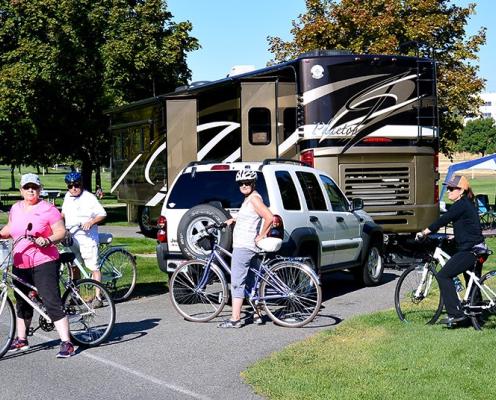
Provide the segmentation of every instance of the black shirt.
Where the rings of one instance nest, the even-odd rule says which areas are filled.
[[[474,204],[465,196],[464,196],[450,206],[450,209],[427,228],[433,232],[435,232],[440,228],[447,225],[451,222],[453,225],[455,240],[457,245],[458,251],[464,251],[469,250],[476,245],[484,242],[484,239],[477,210]]]

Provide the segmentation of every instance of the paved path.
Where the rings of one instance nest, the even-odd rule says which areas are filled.
[[[100,225],[99,228],[99,232],[104,233],[112,233],[114,237],[122,237],[141,238],[145,237],[142,233],[141,235],[140,229],[138,225],[134,226],[127,226],[105,225]]]
[[[36,332],[34,337],[30,338],[31,349],[22,354],[10,354],[0,360],[2,398],[28,399],[43,398],[51,399],[61,397],[65,400],[96,399],[116,400],[193,399],[261,399],[241,380],[240,373],[256,361],[294,342],[302,340],[322,330],[330,329],[353,315],[368,313],[376,310],[393,307],[393,296],[396,274],[387,271],[385,275],[385,283],[377,287],[361,289],[357,288],[350,277],[343,273],[334,275],[325,291],[325,306],[311,325],[300,329],[281,328],[269,322],[261,326],[249,325],[237,330],[220,330],[216,326],[220,319],[204,324],[185,322],[172,308],[168,294],[147,297],[117,305],[117,322],[109,342],[95,348],[78,350],[77,355],[67,360],[55,359],[58,345],[54,332]],[[229,308],[225,308],[224,318],[228,316]]]

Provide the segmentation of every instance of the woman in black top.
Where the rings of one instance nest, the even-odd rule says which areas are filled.
[[[450,223],[453,223],[454,236],[457,247],[457,251],[440,271],[437,276],[448,315],[448,317],[440,322],[450,325],[463,323],[467,318],[463,312],[457,295],[453,278],[459,274],[468,270],[472,270],[475,265],[476,257],[472,249],[476,246],[485,246],[477,210],[473,202],[474,196],[467,179],[463,176],[455,176],[449,181],[444,183],[447,187],[448,197],[453,203],[449,210],[427,228],[417,235],[423,236],[427,235]]]

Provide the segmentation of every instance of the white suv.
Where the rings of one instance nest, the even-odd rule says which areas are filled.
[[[267,160],[255,163],[191,163],[179,173],[165,198],[158,224],[158,235],[157,256],[160,269],[170,275],[180,263],[189,258],[207,256],[209,251],[198,240],[198,234],[205,226],[214,222],[220,223],[236,214],[244,198],[234,180],[238,170],[248,168],[258,172],[256,187],[264,202],[284,227],[283,244],[278,254],[288,256],[309,257],[318,275],[340,269],[350,269],[361,284],[374,285],[380,282],[383,271],[382,251],[383,247],[383,230],[362,210],[363,202],[359,199],[348,200],[331,177],[325,173],[292,160]],[[230,248],[232,239],[232,229],[228,227],[220,233],[219,243],[222,247]]]

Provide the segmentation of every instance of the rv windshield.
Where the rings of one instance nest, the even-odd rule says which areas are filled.
[[[237,171],[229,170],[231,171],[209,171],[190,173],[185,173],[180,176],[173,187],[167,203],[167,208],[182,209],[189,209],[197,205],[217,201],[221,203],[223,208],[240,208],[243,198],[235,181],[235,176]],[[262,197],[265,205],[270,206],[265,181],[262,174],[258,173],[256,189]]]

